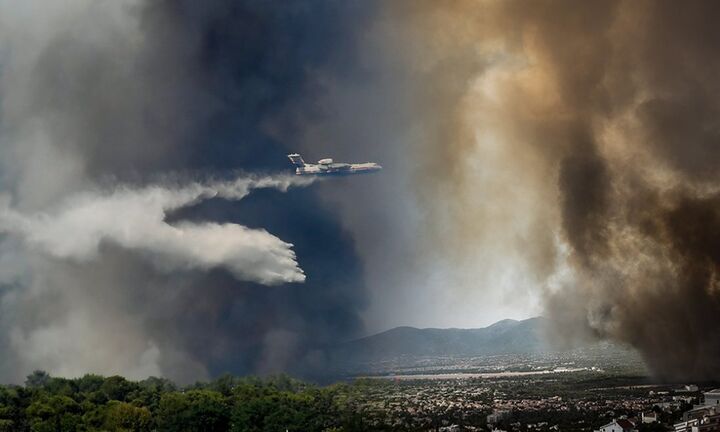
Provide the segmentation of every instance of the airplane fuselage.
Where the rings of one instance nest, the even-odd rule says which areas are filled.
[[[335,176],[370,173],[378,171],[382,169],[381,165],[371,162],[350,164],[352,163],[339,163],[335,162],[331,159],[322,159],[316,164],[306,164],[298,154],[292,154],[288,156],[296,167],[295,171],[296,175]]]

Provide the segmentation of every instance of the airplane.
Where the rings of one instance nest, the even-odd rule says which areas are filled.
[[[353,164],[349,163],[341,163],[335,162],[330,158],[320,159],[317,164],[307,164],[299,154],[295,153],[287,156],[296,167],[295,175],[324,175],[329,176],[334,175],[336,176],[369,173],[375,172],[383,169],[379,164],[370,162]]]

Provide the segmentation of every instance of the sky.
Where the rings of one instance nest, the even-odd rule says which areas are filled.
[[[313,378],[327,368],[324,347],[401,325],[424,327],[481,327],[506,318],[548,317],[548,339],[561,346],[605,338],[638,349],[658,378],[720,378],[720,342],[707,336],[720,328],[718,176],[718,38],[713,2],[634,1],[356,0],[299,0],[282,4],[252,0],[61,0],[53,2],[0,0],[0,351],[0,382],[20,382],[33,368],[68,377],[91,372],[141,378],[157,374],[184,383],[228,373],[288,373]],[[297,179],[285,155],[296,151],[310,161],[331,157],[338,161],[380,163],[385,169],[373,175],[326,179]]]

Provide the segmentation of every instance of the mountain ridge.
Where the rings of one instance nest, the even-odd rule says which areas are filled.
[[[541,317],[534,317],[523,320],[505,319],[483,328],[418,328],[410,326],[400,326],[372,335],[357,339],[341,344],[334,349],[336,355],[356,361],[378,361],[405,356],[414,357],[439,356],[464,356],[515,353],[521,354],[543,351],[549,349],[542,336],[542,331],[546,321]]]
[[[455,330],[466,331],[483,330],[503,325],[525,323],[523,322],[538,320],[545,320],[545,318],[540,316],[520,320],[510,319],[504,319],[491,324],[485,327],[472,327],[468,328],[460,327],[424,327],[406,326],[408,325],[394,327],[374,334],[355,339],[353,340],[358,340],[376,336],[389,332],[400,329],[425,330]]]

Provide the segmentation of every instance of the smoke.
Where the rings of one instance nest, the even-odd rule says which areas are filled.
[[[0,2],[0,178],[4,197],[0,246],[0,349],[0,380],[17,380],[34,368],[71,375],[88,371],[139,375],[159,373],[185,382],[229,370],[236,373],[286,371],[311,375],[327,369],[321,347],[359,335],[365,322],[374,330],[400,324],[465,326],[544,310],[554,323],[552,335],[562,343],[590,337],[611,338],[638,348],[657,375],[667,378],[718,378],[720,344],[711,335],[718,330],[718,174],[718,41],[713,2],[690,2],[679,8],[672,1],[474,1],[300,1],[282,5],[251,1],[118,1]],[[385,170],[360,182],[350,178],[277,193],[281,183],[265,184],[202,183],[183,185],[151,181],[166,172],[217,177],[231,171],[274,172],[287,168],[286,154],[297,150],[310,160],[330,155],[338,160],[382,162]],[[116,206],[132,211],[133,218],[117,218]]]
[[[360,334],[367,295],[360,258],[332,208],[323,205],[316,188],[297,188],[281,194],[288,186],[306,184],[279,174],[205,182],[156,181],[171,172],[183,179],[228,178],[229,172],[274,173],[291,170],[285,155],[297,149],[295,140],[277,140],[278,133],[292,136],[296,126],[278,116],[300,106],[308,123],[316,120],[309,107],[323,90],[313,85],[312,74],[341,75],[356,68],[356,35],[374,7],[366,2],[301,1],[282,6],[252,1],[117,1],[65,0],[53,3],[0,1],[0,179],[2,198],[0,256],[0,381],[20,382],[34,368],[69,377],[85,373],[122,374],[136,379],[159,374],[184,383],[226,372],[249,373],[286,371],[306,376],[321,376],[327,369],[319,348]]]
[[[32,248],[48,253],[55,258],[88,261],[98,258],[101,243],[110,242],[130,250],[138,250],[153,255],[164,270],[227,268],[238,279],[270,285],[286,282],[304,282],[305,276],[298,266],[292,246],[263,230],[252,230],[237,224],[206,223],[202,224],[182,223],[171,225],[164,221],[169,213],[214,197],[239,200],[256,188],[271,187],[286,190],[290,184],[308,184],[312,181],[287,178],[238,178],[231,182],[193,184],[175,189],[161,186],[148,186],[141,189],[120,188],[105,195],[98,193],[87,193],[70,197],[57,208],[41,214],[24,215],[6,207],[0,210],[0,230],[20,236]]]
[[[515,293],[524,280],[539,290],[545,313],[553,320],[552,337],[566,342],[589,337],[610,338],[636,347],[656,374],[665,379],[714,378],[720,377],[720,344],[714,335],[720,326],[718,279],[718,178],[718,82],[718,31],[712,19],[718,12],[716,3],[696,1],[679,6],[671,1],[591,1],[489,2],[461,1],[442,6],[429,2],[397,2],[393,14],[406,20],[392,35],[413,48],[407,61],[425,108],[421,113],[423,133],[430,138],[413,153],[426,174],[415,177],[421,187],[417,193],[427,213],[434,247],[446,256],[457,256],[459,274],[466,258],[478,262],[483,274],[501,274],[508,265],[518,275],[503,286]],[[475,290],[494,290],[487,277],[478,277]]]

